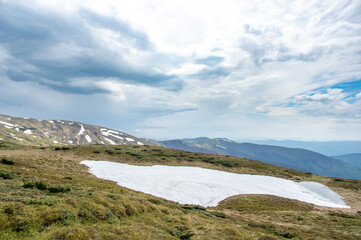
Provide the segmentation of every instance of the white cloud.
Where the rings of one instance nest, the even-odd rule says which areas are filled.
[[[59,1],[36,0],[32,1],[19,1],[18,5],[24,5],[47,18],[57,15],[89,31],[88,39],[72,39],[65,36],[56,43],[44,46],[41,51],[32,54],[31,60],[70,63],[62,70],[67,71],[78,59],[86,59],[82,71],[65,79],[59,83],[79,89],[101,89],[84,98],[101,100],[123,111],[139,112],[133,115],[134,127],[141,129],[152,129],[146,137],[173,136],[180,134],[237,137],[245,134],[249,137],[265,135],[278,137],[284,133],[296,138],[301,137],[337,136],[336,130],[347,129],[342,136],[352,138],[352,133],[361,130],[358,123],[347,125],[360,117],[360,92],[352,100],[346,91],[332,86],[356,80],[361,74],[360,54],[361,50],[361,27],[357,11],[360,7],[360,1],[337,1],[327,2],[301,0],[297,1],[225,1],[207,0],[193,1],[189,0],[175,1],[158,0],[154,1],[99,1],[93,0]],[[0,41],[0,59],[5,76],[8,70],[38,73],[42,70],[30,61],[10,56]],[[85,14],[90,11],[99,17],[126,25],[130,34],[116,26],[111,27],[92,23],[92,17]],[[54,79],[43,77],[39,82],[45,85],[57,85]],[[143,47],[136,41],[143,37],[150,47]],[[209,64],[207,59],[215,56],[219,59]],[[320,119],[327,124],[318,124]],[[102,67],[107,74],[102,75]]]

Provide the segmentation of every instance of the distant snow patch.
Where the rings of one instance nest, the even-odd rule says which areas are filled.
[[[100,141],[101,144],[106,144],[102,141]]]
[[[88,135],[86,135],[85,138],[88,143],[91,143],[92,141],[91,137]]]
[[[97,177],[108,180],[115,181],[120,185],[125,187],[184,204],[196,204],[204,206],[215,206],[222,200],[228,197],[241,194],[268,194],[297,200],[321,206],[340,208],[349,208],[338,194],[321,184],[312,182],[303,182],[299,183],[284,179],[274,177],[258,175],[239,174],[195,167],[181,167],[156,165],[152,166],[137,166],[105,161],[90,161],[86,160],[81,162],[90,168],[89,171]]]
[[[82,124],[80,124],[81,128],[78,134],[78,136],[82,135],[83,134],[85,130]]]
[[[26,134],[31,135],[32,134],[32,130],[28,129],[23,132]]]
[[[59,142],[55,140],[52,142],[57,144]]]
[[[42,121],[44,120],[38,119],[36,120],[38,121]]]
[[[3,140],[1,137],[0,140]]]
[[[220,148],[227,149],[226,147],[222,146],[217,144],[216,146]]]
[[[110,139],[109,139],[105,137],[103,138],[110,143],[112,145],[116,145],[116,143]]]
[[[4,127],[9,129],[13,129],[13,127],[6,125],[4,125]]]
[[[6,126],[15,127],[15,125],[13,124],[1,121],[0,120],[0,124],[2,124]]]
[[[47,121],[51,123],[54,124],[54,121],[52,120]]]
[[[138,141],[137,144],[140,145],[144,145],[144,143]]]
[[[19,128],[17,127],[14,129],[19,132]]]
[[[133,139],[128,137],[124,138],[128,141],[136,141]]]
[[[71,140],[66,141],[71,144],[73,144],[73,141]]]
[[[118,139],[123,140],[123,137],[122,137],[109,133],[110,134],[107,136],[111,136]]]

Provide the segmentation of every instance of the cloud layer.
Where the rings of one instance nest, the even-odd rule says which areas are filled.
[[[135,1],[87,1],[77,0],[72,2],[39,0],[25,1],[0,1],[0,112],[9,114],[42,118],[56,118],[83,121],[123,130],[141,137],[160,138],[191,137],[195,136],[226,137],[235,139],[250,138],[291,138],[325,140],[348,139],[360,139],[361,125],[361,17],[361,5],[359,1],[336,1],[321,3],[317,1],[220,1]]]

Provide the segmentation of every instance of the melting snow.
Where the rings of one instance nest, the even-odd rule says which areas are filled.
[[[129,141],[136,141],[134,139],[127,137],[126,136],[126,140]]]
[[[144,143],[138,141],[137,144],[140,145],[144,145]]]
[[[27,134],[31,135],[32,133],[33,132],[29,129],[28,129],[23,132],[26,134]]]
[[[91,137],[88,135],[86,135],[85,138],[88,143],[91,143],[92,141]]]
[[[122,134],[118,132],[113,130],[110,130],[102,128],[103,129],[100,129],[101,132],[103,136],[109,137],[110,136],[118,139],[123,140],[123,137],[118,136],[118,135]]]
[[[144,192],[159,197],[185,204],[196,204],[204,206],[215,206],[222,200],[228,197],[241,194],[268,194],[286,198],[295,199],[321,206],[340,208],[349,208],[338,194],[321,184],[313,182],[303,182],[299,183],[279,178],[267,176],[257,175],[239,174],[195,167],[181,167],[154,165],[155,166],[137,166],[105,161],[90,161],[86,160],[81,162],[90,168],[89,171],[99,178],[115,181],[120,185],[131,189]]]
[[[19,131],[19,128],[15,128],[16,131]]]
[[[47,121],[51,123],[54,124],[54,121],[52,120]]]
[[[58,143],[58,141],[54,140],[53,143]]]
[[[123,137],[122,137],[109,133],[110,134],[107,136],[111,136],[118,139],[123,140]]]
[[[13,127],[6,125],[4,125],[5,128],[12,129]]]
[[[73,141],[71,140],[66,141],[71,144],[73,144]]]
[[[103,138],[111,144],[114,145],[116,145],[116,143],[110,139],[109,139],[105,137]]]
[[[83,134],[85,130],[82,124],[80,124],[81,128],[78,134],[78,136],[82,135]]]
[[[13,124],[1,121],[0,122],[0,123],[5,125],[6,126],[15,127],[15,125]]]
[[[220,148],[227,149],[226,147],[222,146],[217,144],[216,146]]]

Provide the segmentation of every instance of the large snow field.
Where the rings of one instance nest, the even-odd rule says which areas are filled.
[[[274,177],[258,175],[238,174],[196,167],[174,166],[157,165],[151,166],[138,166],[105,161],[93,161],[85,160],[80,163],[89,167],[89,172],[100,178],[117,182],[121,186],[125,187],[184,204],[196,204],[204,206],[215,206],[222,200],[228,197],[241,194],[268,194],[302,201],[320,206],[324,206],[338,208],[349,208],[339,195],[320,183],[312,182],[296,182]]]

